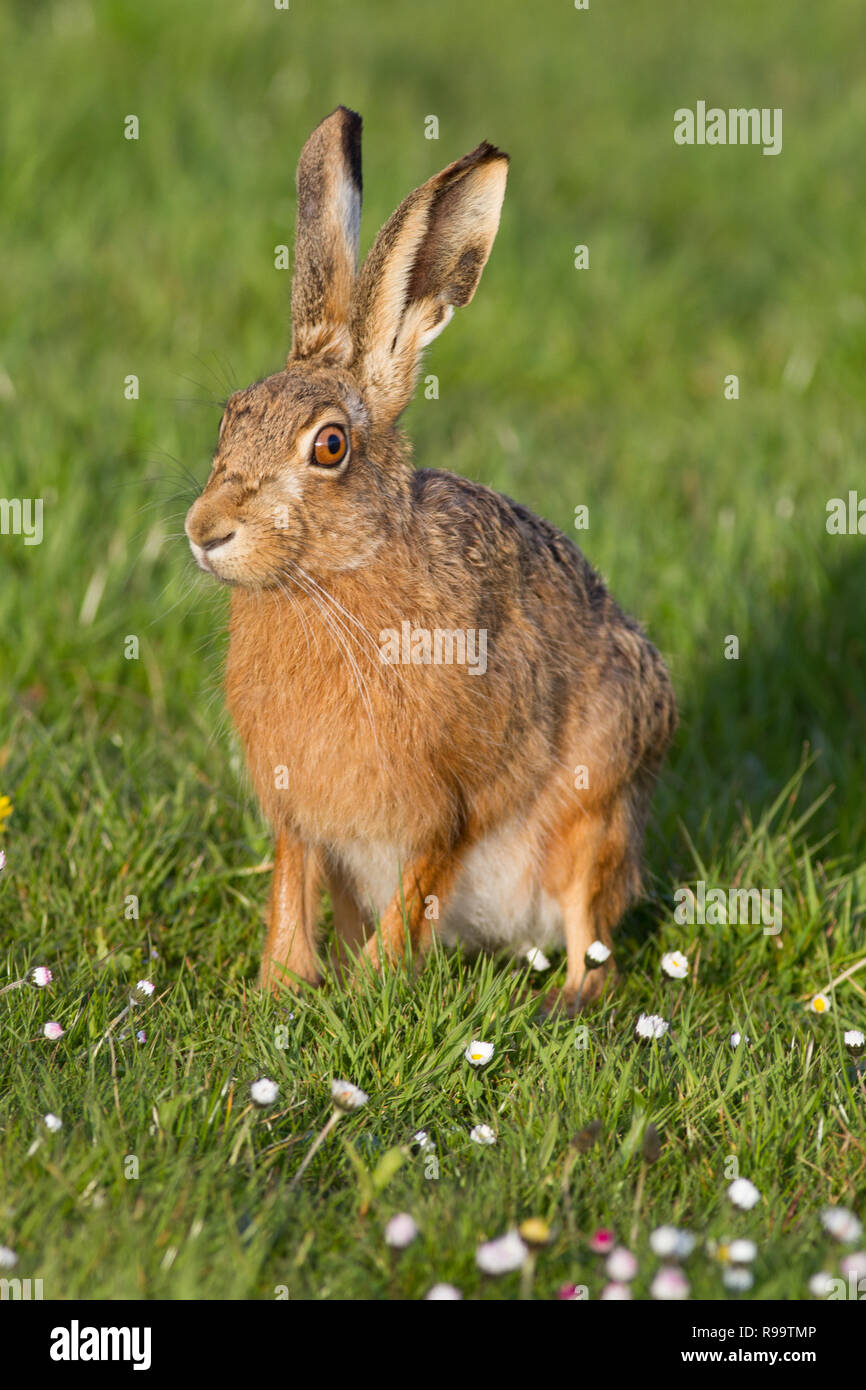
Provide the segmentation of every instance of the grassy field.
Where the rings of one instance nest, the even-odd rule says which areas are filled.
[[[420,1298],[439,1280],[474,1298],[517,1297],[522,1275],[483,1276],[475,1248],[533,1216],[551,1226],[530,1290],[541,1299],[572,1283],[598,1297],[607,1275],[587,1242],[603,1226],[638,1255],[635,1297],[648,1297],[658,1264],[649,1233],[670,1221],[699,1237],[686,1269],[694,1297],[733,1297],[706,1242],[744,1235],[758,1244],[751,1298],[808,1298],[808,1279],[844,1253],[821,1229],[820,1209],[837,1203],[866,1215],[866,1085],[845,1052],[843,1032],[866,1023],[866,974],[843,976],[865,958],[866,574],[862,536],[826,533],[826,502],[863,485],[866,216],[858,184],[866,103],[858,8],[843,1],[631,6],[353,3],[149,3],[23,0],[0,8],[4,282],[0,377],[3,497],[44,498],[43,543],[0,535],[0,791],[14,806],[1,832],[0,939],[8,982],[46,965],[54,980],[0,996],[0,1243],[17,1253],[16,1275],[43,1278],[46,1298]],[[658,793],[648,844],[647,898],[618,934],[619,989],[583,1022],[540,1019],[527,968],[436,953],[417,982],[404,970],[350,999],[329,988],[282,1007],[254,992],[270,847],[221,706],[226,594],[196,576],[182,533],[183,513],[207,474],[224,397],[281,365],[288,342],[289,274],[274,268],[274,246],[293,242],[295,161],[306,133],[340,101],[365,114],[365,246],[405,192],[485,137],[511,152],[512,166],[501,230],[476,299],[428,353],[440,398],[416,397],[405,418],[422,465],[448,467],[508,492],[572,533],[575,506],[591,509],[578,541],[670,660],[682,724]],[[784,109],[784,151],[675,146],[672,112],[696,103]],[[674,891],[697,881],[783,891],[784,927],[677,924]],[[288,1185],[329,1113],[333,1076],[361,1085],[370,1101],[327,1137],[294,1190]],[[383,1226],[397,1212],[411,1213],[421,1233],[403,1254],[386,1246]],[[662,1042],[639,1044],[634,1023],[646,1011],[672,1023]],[[726,1197],[735,1170],[762,1193],[748,1214]],[[661,953],[677,948],[689,957],[688,979],[663,983]],[[280,1086],[270,1109],[250,1107],[249,1084],[264,1075]],[[110,1028],[140,977],[154,981],[154,996]],[[475,1071],[462,1056],[473,1037],[495,1044],[492,1061]],[[660,1136],[656,1162],[641,1157],[648,1125]],[[833,1003],[819,1018],[805,1004],[820,989]],[[496,1144],[470,1141],[476,1124],[491,1126]],[[589,269],[574,269],[575,245],[589,246]],[[724,399],[727,375],[739,376],[739,400]],[[424,139],[428,115],[439,116],[439,141]],[[140,120],[138,141],[123,138],[128,114]]]

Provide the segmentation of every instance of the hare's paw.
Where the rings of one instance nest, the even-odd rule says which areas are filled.
[[[616,977],[615,969],[610,968],[588,972],[582,984],[566,980],[564,987],[552,987],[544,997],[541,1006],[542,1015],[546,1017],[561,1014],[569,1018],[573,1018],[583,1013],[598,1003],[608,985],[612,986]]]

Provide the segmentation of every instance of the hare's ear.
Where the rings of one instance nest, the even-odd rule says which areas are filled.
[[[318,125],[303,147],[297,170],[298,209],[292,299],[292,345],[289,361],[323,354],[344,362],[352,355],[347,316],[356,275],[361,205],[361,116],[341,106]]]
[[[474,295],[498,228],[508,168],[508,156],[485,142],[416,189],[400,206],[380,232],[360,271],[352,302],[351,327],[355,350],[354,367],[375,412],[385,419],[395,420],[412,396],[422,349],[445,328],[455,308],[467,304]]]

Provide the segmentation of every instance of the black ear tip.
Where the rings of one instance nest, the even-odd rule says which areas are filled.
[[[485,140],[478,146],[477,151],[479,158],[479,162],[486,162],[498,159],[503,160],[507,163],[510,163],[510,155],[493,144]]]
[[[337,110],[343,118],[342,135],[343,152],[353,180],[360,194],[362,187],[361,137],[362,133],[362,117],[356,111],[341,105]]]

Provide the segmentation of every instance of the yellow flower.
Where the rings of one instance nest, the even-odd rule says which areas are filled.
[[[10,798],[5,795],[0,796],[0,831],[2,831],[4,821],[13,813],[13,807]]]

